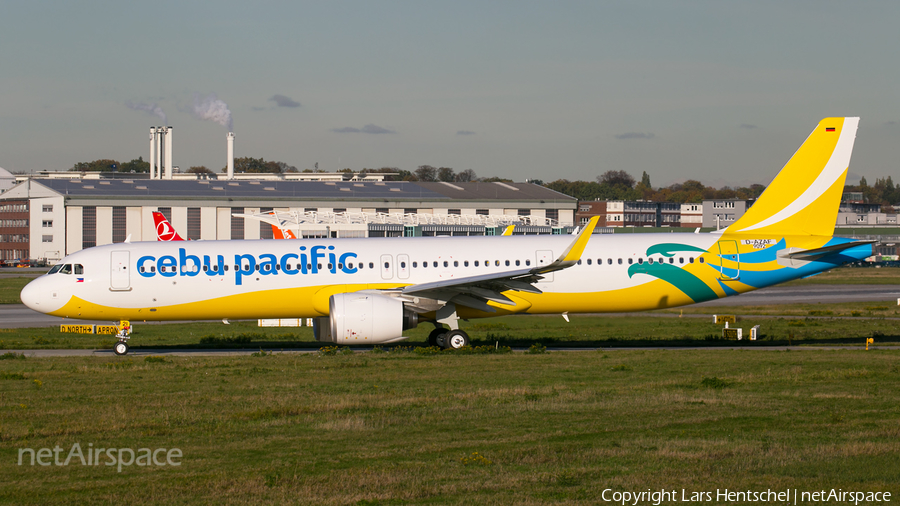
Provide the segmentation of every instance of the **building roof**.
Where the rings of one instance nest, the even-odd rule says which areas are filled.
[[[453,201],[457,200],[476,201],[490,200],[521,201],[547,201],[576,205],[575,199],[544,187],[528,183],[482,183],[360,182],[287,181],[147,180],[136,179],[80,180],[55,179],[32,179],[37,183],[63,196],[83,198],[143,198],[293,200],[423,201]]]

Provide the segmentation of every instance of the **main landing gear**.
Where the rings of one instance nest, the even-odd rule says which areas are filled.
[[[443,349],[458,349],[470,345],[470,339],[467,333],[459,329],[453,330],[448,330],[439,325],[429,334],[428,343],[431,346],[437,346]]]

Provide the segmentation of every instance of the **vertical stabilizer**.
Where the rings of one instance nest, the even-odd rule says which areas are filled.
[[[833,233],[859,121],[857,117],[823,119],[775,178],[756,202],[742,217],[726,229],[727,233],[752,233],[756,235],[808,235],[831,236]]]

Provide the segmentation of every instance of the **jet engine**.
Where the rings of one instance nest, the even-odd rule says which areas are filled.
[[[329,302],[329,316],[316,318],[314,322],[314,334],[317,341],[343,345],[388,343],[403,340],[402,331],[418,326],[418,314],[405,308],[402,300],[396,298],[380,295],[355,292],[331,295]]]

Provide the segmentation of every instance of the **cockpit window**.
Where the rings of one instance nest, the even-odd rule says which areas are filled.
[[[80,264],[74,264],[74,274],[78,275],[82,275],[83,273],[83,266]]]
[[[64,265],[62,264],[57,264],[56,266],[55,264],[47,274],[54,274],[58,272]]]
[[[72,274],[72,265],[70,264],[66,264],[64,265],[63,265],[59,272],[62,274]]]

